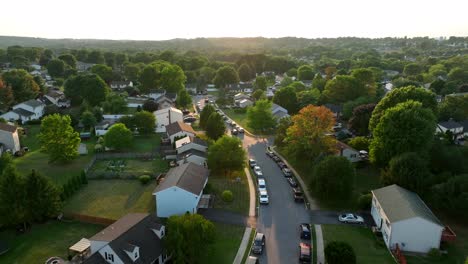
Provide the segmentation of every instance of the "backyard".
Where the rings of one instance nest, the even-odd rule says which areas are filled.
[[[215,241],[210,245],[206,256],[203,262],[209,264],[228,263],[232,263],[235,257],[242,239],[244,231],[244,227],[238,226],[219,223],[214,223],[216,231]]]
[[[1,239],[7,243],[11,250],[0,257],[0,263],[17,264],[29,263],[33,264],[38,263],[44,263],[49,257],[58,256],[67,259],[67,251],[69,247],[84,237],[91,237],[105,227],[100,225],[88,224],[77,222],[65,222],[51,221],[44,224],[33,225],[30,231],[22,234],[18,234],[13,230],[4,231],[0,232]]]
[[[354,249],[357,259],[357,263],[364,264],[373,264],[377,263],[382,264],[393,264],[395,263],[391,255],[384,244],[383,239],[379,242],[373,234],[370,229],[362,227],[337,225],[322,225],[324,242],[325,247],[328,242],[335,241],[341,241],[349,243]]]
[[[168,166],[167,162],[160,159],[149,160],[137,159],[131,159],[115,158],[113,159],[105,159],[97,160],[93,165],[88,172],[88,177],[95,178],[103,177],[107,176],[112,177],[119,177],[126,178],[137,177],[143,175],[156,175],[160,173],[168,171]]]
[[[156,181],[151,181],[146,185],[142,185],[138,180],[131,180],[109,179],[107,180],[90,180],[88,184],[84,186],[67,201],[64,207],[64,213],[72,213],[92,216],[113,219],[117,219],[129,213],[136,212],[140,212],[144,213],[155,212],[155,202],[152,193],[156,186]]]
[[[240,126],[252,132],[254,132],[249,127],[247,124],[247,113],[241,113],[237,112],[233,109],[222,109],[222,110],[227,116],[233,120]]]

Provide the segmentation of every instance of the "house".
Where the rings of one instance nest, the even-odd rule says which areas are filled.
[[[252,93],[253,91],[253,82],[241,82],[240,81],[239,86],[242,92],[247,93]]]
[[[243,99],[241,100],[236,102],[237,105],[241,108],[245,108],[253,105],[254,103],[249,99]]]
[[[164,263],[169,260],[164,250],[162,240],[165,235],[165,226],[161,224],[159,219],[153,214],[136,213],[126,215],[101,231],[88,239],[84,238],[69,248],[69,252],[77,254],[75,257],[76,263],[93,264],[117,263],[121,264],[126,263]]]
[[[274,103],[273,102],[271,110],[273,116],[279,123],[279,120],[285,117],[289,117],[288,111],[284,108]]]
[[[63,108],[67,108],[71,106],[71,104],[70,100],[67,100],[64,93],[61,91],[57,89],[52,89],[46,94],[45,94],[43,98],[47,99],[46,100],[42,100],[47,104],[47,102],[48,102],[57,106],[58,107]]]
[[[94,130],[95,128],[95,135],[99,137],[105,135],[112,125],[113,125],[119,121],[119,119],[128,115],[103,115],[103,117],[102,121],[95,125]]]
[[[79,72],[83,72],[87,71],[96,64],[91,63],[87,63],[79,61],[77,61],[76,66],[77,71]]]
[[[32,64],[28,65],[31,66],[29,67],[36,71],[40,71],[41,69],[41,65],[37,64]]]
[[[200,151],[206,153],[208,145],[207,142],[197,137],[193,137],[187,136],[185,137],[180,139],[176,141],[175,142],[175,148],[177,153],[183,153],[187,151],[192,149]]]
[[[235,93],[239,93],[243,91],[243,90],[240,84],[238,83],[234,83],[236,84],[230,84],[226,85],[226,89],[228,92]]]
[[[459,122],[463,127],[463,136],[466,138],[468,138],[468,119],[466,119],[464,120]]]
[[[337,119],[339,119],[341,117],[342,113],[342,105],[328,104],[323,105],[330,110],[333,114],[333,116]]]
[[[183,114],[181,110],[171,107],[163,109],[159,110],[158,110],[154,112],[153,113],[156,119],[156,132],[166,132],[166,126],[173,123],[180,121],[181,123],[183,120]]]
[[[181,215],[187,212],[196,214],[198,205],[203,193],[203,190],[208,181],[209,170],[203,166],[192,163],[186,163],[169,170],[166,176],[159,184],[153,192],[156,202],[156,213],[158,217],[169,217],[173,215]]]
[[[464,138],[464,129],[463,125],[457,122],[452,119],[450,119],[450,120],[438,123],[437,127],[436,128],[436,133],[442,133],[444,134],[448,132],[446,131],[450,131],[453,135],[455,140],[456,139],[460,139]]]
[[[15,105],[12,110],[0,116],[6,120],[11,121],[16,121],[20,120],[23,122],[27,122],[27,121],[40,119],[44,113],[45,104],[38,100],[32,99],[25,102]]]
[[[336,155],[345,157],[351,162],[357,162],[361,161],[361,159],[359,151],[340,141],[337,141],[336,150]]]
[[[177,122],[169,124],[166,127],[166,131],[167,135],[172,143],[174,143],[176,139],[177,138],[181,138],[187,136],[195,137],[196,133],[191,126],[181,121],[177,121]]]
[[[124,89],[128,87],[133,87],[133,82],[131,81],[113,81],[111,82],[110,83],[110,88],[113,90],[117,90],[119,91]]]
[[[5,151],[10,150],[12,154],[14,154],[21,149],[21,148],[17,127],[15,126],[4,123],[0,123],[0,145],[2,145],[3,149],[2,153]]]
[[[153,89],[152,91],[151,89],[147,96],[152,99],[155,100],[156,100],[165,95],[166,94],[166,90],[162,89]]]
[[[234,101],[237,101],[235,102],[245,99],[249,99],[250,101],[250,96],[247,95],[243,93],[238,93],[234,95]]]
[[[177,152],[179,153],[177,156],[177,161],[178,165],[181,165],[187,163],[192,163],[203,166],[206,166],[206,162],[207,156],[206,152],[197,150],[198,149],[190,149],[183,152]]]
[[[197,92],[197,87],[196,83],[189,83],[191,84],[186,84],[185,86],[186,90],[190,93],[188,94],[196,94]]]
[[[403,188],[395,184],[378,189],[372,191],[372,201],[371,214],[375,222],[378,229],[381,230],[385,243],[389,249],[394,249],[398,246],[403,251],[411,252],[426,253],[434,248],[438,249],[442,238],[444,227],[436,216],[432,212],[417,194]]]

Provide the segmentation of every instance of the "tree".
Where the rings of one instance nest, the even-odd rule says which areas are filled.
[[[406,152],[416,152],[419,154],[425,155],[430,148],[434,135],[436,124],[436,119],[432,111],[424,107],[422,103],[414,101],[409,101],[398,104],[394,107],[387,109],[377,125],[373,131],[373,139],[370,146],[370,160],[380,165],[385,165],[393,157]]]
[[[229,66],[223,66],[216,71],[216,74],[213,80],[213,84],[214,83],[216,87],[223,89],[224,88],[229,84],[237,84],[239,81],[239,77],[237,72],[233,67]]]
[[[101,51],[95,50],[88,52],[87,59],[86,57],[88,63],[100,64],[104,64],[105,63],[105,59]]]
[[[274,139],[274,144],[279,147],[283,147],[286,145],[285,140],[287,136],[287,132],[288,128],[292,125],[292,121],[290,117],[285,117],[280,119],[278,125],[276,129],[276,135]]]
[[[85,129],[89,129],[97,124],[97,122],[96,118],[92,112],[88,111],[84,111],[81,115],[81,122]]]
[[[306,90],[307,88],[305,84],[299,81],[294,81],[296,82],[292,82],[289,86],[290,86],[294,88],[296,92],[301,92]]]
[[[227,176],[229,172],[238,170],[242,169],[245,163],[245,152],[242,147],[242,143],[239,138],[225,135],[220,138],[213,144],[209,146],[207,160],[209,168],[215,172],[224,172],[224,175]]]
[[[120,150],[131,147],[132,142],[133,138],[133,134],[132,133],[125,125],[121,123],[117,123],[110,127],[108,131],[104,136],[104,145],[109,148],[111,148],[116,150]]]
[[[140,90],[144,93],[148,93],[150,89],[157,89],[161,88],[171,93],[177,93],[181,90],[184,89],[184,85],[186,81],[186,77],[182,69],[178,65],[174,65],[167,62],[161,61],[157,61],[146,66],[143,70],[140,76],[139,80],[141,84]]]
[[[368,138],[360,136],[359,136],[352,138],[348,143],[348,145],[357,150],[363,150],[368,151],[369,149],[370,140]]]
[[[142,112],[138,112],[133,115],[134,124],[140,134],[149,134],[154,133],[156,124],[156,120],[154,114],[150,112],[144,111],[140,111]]]
[[[355,99],[359,97],[369,95],[367,88],[360,85],[359,81],[355,78],[351,76],[337,75],[333,80],[328,81],[322,94],[324,98],[327,102],[334,103],[344,103]]]
[[[407,64],[404,68],[404,70],[403,72],[405,76],[414,76],[420,74],[422,71],[422,67],[417,63],[409,63],[411,64]]]
[[[71,160],[78,156],[78,148],[80,141],[79,133],[74,130],[71,125],[71,118],[67,115],[63,116],[59,114],[54,114],[45,117],[41,123],[41,128],[38,137],[41,144],[41,150],[48,154],[49,154],[49,162],[66,162]]]
[[[420,157],[420,155],[414,152],[409,152],[393,157],[390,161],[388,170],[382,173],[382,180],[385,185],[397,184],[400,186],[420,194],[426,189],[429,179],[431,175],[428,169],[428,165],[423,158]]]
[[[14,102],[17,103],[23,102],[32,99],[36,98],[40,91],[40,87],[38,85],[34,80],[34,79],[29,73],[22,69],[18,70],[15,69],[8,72],[3,73],[2,77],[3,79],[4,85],[11,87],[13,94]]]
[[[75,57],[71,54],[63,54],[59,56],[58,59],[62,60],[67,66],[73,69],[77,68],[76,67],[76,62],[77,62]]]
[[[25,193],[24,185],[24,181],[17,172],[14,166],[11,165],[6,167],[2,174],[0,178],[0,222],[4,225],[9,226],[13,226],[26,223],[26,210],[24,201]]]
[[[179,91],[176,101],[177,106],[184,109],[191,105],[192,103],[192,98],[185,88]]]
[[[3,153],[0,157],[0,178],[3,172],[8,166],[13,165],[13,158],[11,154],[9,153]]]
[[[112,79],[113,75],[112,68],[106,65],[102,64],[97,64],[93,66],[92,66],[90,70],[93,73],[97,75],[108,84],[109,84]]]
[[[25,183],[25,195],[26,219],[32,222],[42,222],[47,219],[58,215],[62,207],[59,189],[52,183],[51,179],[40,174],[39,174],[33,169],[32,172],[26,176]]]
[[[449,73],[448,74],[448,80],[455,83],[459,84],[468,82],[468,70],[460,68],[461,67],[457,67],[452,69],[451,69]]]
[[[119,94],[115,93],[111,93],[107,95],[106,99],[102,104],[102,106],[104,110],[104,112],[112,114],[116,114],[124,112],[127,108],[127,103],[125,98]]]
[[[292,68],[290,69],[286,72],[287,76],[292,78],[293,77],[297,77],[298,71],[296,68]]]
[[[158,104],[153,100],[147,100],[149,101],[145,101],[142,108],[143,108],[144,111],[147,111],[152,113],[153,112],[157,110],[158,110]]]
[[[315,88],[312,88],[314,89],[302,91],[297,93],[297,97],[299,108],[302,108],[306,106],[311,104],[315,105],[319,102],[320,96],[321,94],[319,90]]]
[[[266,99],[266,96],[265,91],[261,90],[256,90],[251,94],[253,95],[251,95],[254,100],[257,101],[262,99]]]
[[[254,89],[257,90],[261,90],[266,91],[267,87],[267,78],[264,76],[257,76],[254,82]]]
[[[215,108],[210,104],[207,104],[203,109],[200,114],[199,124],[202,129],[206,129],[207,122],[209,118],[212,113],[216,112]]]
[[[65,62],[59,59],[52,59],[48,62],[47,66],[47,70],[50,75],[51,76],[55,78],[59,77],[63,77],[65,70]]]
[[[443,101],[439,105],[439,121],[446,121],[452,118],[456,121],[462,121],[468,118],[468,95],[463,96],[446,96]]]
[[[450,178],[445,182],[436,185],[432,187],[430,191],[432,196],[431,202],[438,208],[447,211],[454,215],[459,215],[467,217],[468,213],[468,174],[460,174]]]
[[[239,69],[238,67],[238,72],[240,80],[244,82],[246,82],[252,79],[253,74],[251,69],[249,65],[244,63],[245,64],[240,65]]]
[[[125,65],[124,72],[125,77],[133,82],[139,81],[138,80],[139,78],[141,73],[141,69],[140,65],[133,63],[129,63]]]
[[[358,68],[360,69],[355,69],[353,70],[351,75],[360,83],[360,85],[365,87],[367,91],[367,95],[372,97],[376,95],[376,78],[374,77],[374,73],[372,70],[364,68]]]
[[[220,138],[220,137],[224,135],[226,129],[223,118],[222,119],[221,115],[216,112],[213,112],[209,117],[206,123],[206,135],[210,138],[214,140],[216,140]]]
[[[287,136],[285,141],[287,144],[289,150],[291,151],[303,160],[313,160],[323,154],[333,153],[336,147],[336,144],[334,139],[326,134],[333,130],[331,129],[335,123],[335,119],[332,112],[327,108],[323,106],[316,107],[318,106],[309,105],[300,110],[298,114],[292,117],[293,124],[287,129]]]
[[[339,156],[327,156],[324,160],[320,161],[314,169],[313,175],[311,181],[311,188],[317,196],[323,199],[333,198],[344,199],[349,198],[353,190],[353,185],[355,174],[355,170],[352,164],[347,158]]]
[[[168,218],[166,226],[167,232],[164,238],[164,245],[171,257],[171,261],[175,264],[196,263],[201,262],[205,253],[214,241],[215,235],[215,225],[198,214],[190,214],[188,213],[180,216],[175,215]]]
[[[312,81],[312,88],[315,88],[319,90],[319,91],[323,91],[325,87],[327,82],[322,76],[320,73],[317,73]]]
[[[326,262],[329,264],[340,264],[342,263],[353,264],[357,263],[356,258],[356,256],[352,247],[352,246],[345,242],[337,241],[333,241],[328,243],[324,250]]]
[[[398,89],[394,89],[391,91],[378,103],[373,112],[369,124],[369,128],[371,132],[372,132],[380,121],[381,117],[387,109],[391,108],[395,106],[400,103],[410,100],[421,102],[423,107],[430,109],[437,116],[437,103],[436,99],[435,94],[423,88],[419,88],[412,86],[407,87],[403,87]]]
[[[84,100],[88,102],[91,106],[95,106],[99,104],[105,100],[110,91],[106,84],[98,75],[94,74],[82,74],[70,77],[65,83],[64,90],[66,96],[71,98],[73,104],[80,104]]]
[[[299,107],[297,100],[297,98],[294,87],[289,86],[287,87],[283,87],[276,91],[273,98],[273,102],[287,109],[289,114],[293,114],[297,112]]]
[[[7,86],[3,81],[0,75],[0,109],[7,109],[12,105],[14,101],[14,97],[13,92],[11,86]]]
[[[307,65],[303,65],[299,67],[297,71],[297,78],[300,80],[313,80],[315,75],[315,74],[311,66]]]
[[[369,132],[369,121],[372,115],[372,113],[376,105],[374,104],[367,104],[365,105],[361,105],[355,108],[354,108],[352,117],[349,121],[349,126],[352,131],[358,135],[368,136]]]
[[[205,89],[207,84],[212,83],[213,80],[216,74],[216,72],[213,68],[205,66],[205,67],[200,68],[199,73],[197,79],[197,90],[203,90]]]
[[[266,99],[260,100],[255,103],[255,106],[248,108],[247,113],[247,125],[255,131],[263,132],[267,131],[271,129],[276,125],[276,121],[273,116],[271,111],[272,103]]]

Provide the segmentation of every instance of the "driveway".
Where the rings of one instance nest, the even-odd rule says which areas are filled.
[[[256,226],[256,221],[255,217],[250,217],[246,216],[236,213],[220,209],[208,208],[206,209],[198,209],[198,213],[202,215],[207,219],[214,222],[218,222],[228,224],[237,225],[255,228]]]
[[[338,217],[340,213],[346,213],[344,212],[332,211],[314,210],[309,211],[309,212],[311,219],[311,223],[314,224],[326,224],[347,225],[354,225],[352,224],[348,224],[338,221]],[[375,225],[373,220],[372,217],[369,212],[356,212],[356,213],[364,218],[365,224],[367,226],[373,226]]]

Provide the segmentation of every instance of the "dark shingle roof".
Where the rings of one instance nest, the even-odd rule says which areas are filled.
[[[191,126],[184,123],[184,122],[179,121],[174,123],[173,123],[166,126],[166,131],[169,136],[173,135],[179,132],[189,132],[195,134],[197,134],[196,133]]]
[[[29,117],[34,115],[35,113],[29,111],[21,108],[16,108],[18,109],[13,109],[12,111],[21,116]]]
[[[396,222],[416,217],[422,218],[439,225],[443,226],[439,220],[416,193],[407,190],[397,185],[395,184],[371,191],[377,199],[390,222]]]
[[[192,163],[186,163],[177,167],[170,169],[165,178],[156,188],[154,192],[156,193],[175,186],[197,195],[203,190],[205,182],[207,181],[209,170],[202,166]]]
[[[147,216],[147,214],[139,213],[133,214],[128,214],[118,220],[103,230],[91,237],[90,240],[101,241],[106,241],[108,242],[112,241],[127,231]]]
[[[334,113],[341,113],[342,111],[342,107],[341,105],[329,104],[325,104],[324,106],[328,108],[328,109]]]
[[[196,144],[207,147],[208,145],[206,141],[201,139],[202,138],[195,137],[191,137],[191,141]]]
[[[175,93],[166,93],[165,96],[173,101],[177,98],[177,94]]]
[[[12,133],[14,133],[17,129],[17,127],[16,126],[8,125],[10,124],[0,123],[0,130],[6,131]]]
[[[453,121],[455,120],[450,119],[450,120],[442,122],[439,123],[439,125],[447,129],[451,129],[463,127],[462,126],[460,123]]]
[[[197,156],[206,158],[206,156],[207,156],[205,152],[195,149],[190,149],[178,154],[178,157],[177,155],[178,160],[181,160],[191,155],[195,155]]]
[[[22,103],[32,107],[33,108],[35,108],[43,105],[43,103],[37,100],[36,100],[33,99],[29,100],[25,102]]]

